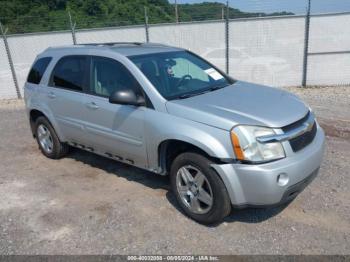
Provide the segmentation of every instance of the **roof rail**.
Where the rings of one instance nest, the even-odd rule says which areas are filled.
[[[108,42],[104,43],[82,43],[77,45],[94,46],[111,46],[126,45],[143,46],[152,46],[167,47],[167,45],[165,44],[159,43],[141,42]]]
[[[141,45],[145,43],[139,42],[108,42],[104,43],[83,43],[78,45],[82,45],[99,46],[106,46],[123,45]]]

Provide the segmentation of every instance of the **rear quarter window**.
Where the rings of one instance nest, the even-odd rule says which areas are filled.
[[[45,57],[37,60],[34,64],[29,73],[27,80],[28,83],[39,84],[45,71],[46,70],[48,65],[52,59],[51,57]]]

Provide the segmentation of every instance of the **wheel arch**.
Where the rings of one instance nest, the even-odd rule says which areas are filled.
[[[38,118],[42,116],[46,118],[52,126],[56,132],[60,140],[63,141],[63,137],[55,121],[54,121],[52,116],[44,110],[36,108],[33,108],[29,110],[29,120],[32,134],[35,139],[35,123]]]
[[[166,139],[161,142],[158,146],[158,164],[160,168],[162,174],[164,175],[168,174],[170,170],[171,164],[176,157],[182,153],[187,152],[192,152],[200,154],[204,156],[212,161],[217,164],[223,164],[225,160],[213,156],[212,152],[208,152],[208,150],[197,144],[186,141],[179,139]]]

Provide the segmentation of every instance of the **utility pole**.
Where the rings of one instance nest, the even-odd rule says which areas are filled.
[[[0,23],[0,29],[1,33],[4,43],[6,52],[8,59],[9,64],[13,79],[16,90],[17,95],[18,99],[21,99],[22,97],[21,93],[19,88],[17,79],[13,62],[11,54],[7,40],[7,36],[6,36],[8,29],[6,28],[5,30],[1,22]]]
[[[221,19],[224,20],[225,18],[225,10],[223,6],[222,8]]]
[[[178,11],[178,7],[177,0],[175,0],[175,19],[176,23],[179,23]]]
[[[304,87],[306,87],[307,81],[307,76],[308,62],[309,44],[310,25],[311,6],[311,0],[308,0],[308,4],[306,13],[305,24],[305,28],[304,47],[303,66],[302,85]]]
[[[73,43],[75,46],[77,42],[76,43],[76,39],[75,30],[76,25],[75,21],[73,25],[71,14],[69,10],[68,12],[70,25],[72,35]]]

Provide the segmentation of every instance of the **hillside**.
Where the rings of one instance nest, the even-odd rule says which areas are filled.
[[[67,12],[69,9],[75,22],[76,20],[77,28],[85,28],[144,24],[144,6],[148,8],[149,20],[150,23],[154,23],[175,22],[174,6],[166,0],[37,0],[33,1],[15,0],[2,0],[0,3],[0,20],[5,26],[9,28],[9,33],[19,33],[45,31],[60,30],[65,30],[69,28],[69,22]],[[223,4],[219,3],[202,3],[200,4],[183,4],[178,6],[180,21],[193,21],[213,19],[221,19]],[[261,16],[265,16],[270,14],[258,13],[246,13],[234,8],[230,8],[230,18]],[[292,13],[274,13],[273,15],[284,15]]]
[[[185,4],[179,5],[178,10],[179,8],[179,13],[180,21],[189,21],[193,20],[197,21],[199,20],[214,19],[222,19],[222,9],[223,7],[226,14],[226,7],[224,4],[216,2],[203,2],[205,3],[193,4]],[[232,19],[236,18],[253,17],[257,17],[283,15],[292,15],[294,14],[289,12],[273,13],[269,14],[263,13],[251,13],[243,12],[237,9],[230,7],[229,16]]]

